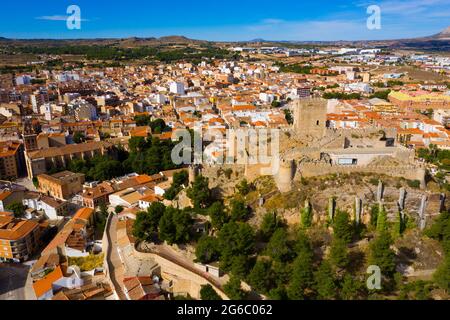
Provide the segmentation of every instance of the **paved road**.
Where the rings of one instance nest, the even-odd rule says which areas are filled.
[[[0,263],[0,300],[20,300],[35,299],[32,290],[31,279],[29,275],[30,267],[22,264],[12,264]]]
[[[109,274],[108,275],[112,283],[116,293],[120,300],[127,300],[126,296],[122,288],[124,269],[123,265],[120,259],[117,249],[117,238],[116,227],[118,219],[116,215],[111,215],[107,221],[106,228],[107,240],[109,244],[106,258],[108,265]]]

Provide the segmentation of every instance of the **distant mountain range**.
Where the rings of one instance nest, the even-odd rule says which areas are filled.
[[[126,47],[153,46],[169,44],[195,44],[220,43],[216,41],[193,40],[183,36],[173,35],[159,38],[151,37],[142,38],[136,37],[125,38],[79,39],[8,39],[0,36],[0,44],[7,44],[13,46],[36,45],[34,46],[46,45],[51,46],[74,45],[102,45]],[[260,38],[247,41],[232,42],[228,41],[223,43],[234,44],[232,43],[247,44],[258,44],[258,45],[287,43],[292,44],[317,44],[343,46],[347,45],[362,46],[379,46],[391,48],[418,49],[425,50],[446,51],[450,51],[450,27],[448,27],[440,33],[428,37],[424,37],[408,39],[386,40],[335,41],[278,41],[259,39]]]
[[[75,39],[11,39],[0,37],[0,44],[5,44],[13,46],[26,46],[30,45],[37,46],[46,46],[81,45],[98,45],[113,46],[128,47],[151,46],[155,46],[165,44],[182,44],[207,43],[207,41],[195,40],[182,36],[175,36],[167,36],[159,38],[151,37],[142,38],[138,37],[122,38],[107,38]]]
[[[446,29],[439,33],[428,38],[438,40],[450,40],[450,26],[446,28]]]

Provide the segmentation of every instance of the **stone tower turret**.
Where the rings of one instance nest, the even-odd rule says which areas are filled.
[[[198,176],[199,172],[199,167],[197,165],[191,164],[193,165],[190,165],[188,170],[189,176],[189,183],[193,183],[196,177]]]
[[[282,192],[287,192],[291,191],[295,175],[295,164],[293,160],[290,160],[280,159],[280,166],[278,172],[275,176],[275,181],[279,190]]]
[[[324,137],[327,123],[327,100],[319,98],[311,98],[309,99],[301,99],[297,101],[294,107],[294,130],[301,134],[308,135],[320,138],[320,137]]]

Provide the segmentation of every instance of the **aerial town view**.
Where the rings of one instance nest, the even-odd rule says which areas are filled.
[[[293,1],[244,1],[225,8],[225,3],[202,1],[164,3],[131,0],[117,5],[101,0],[45,1],[30,2],[26,8],[15,2],[2,3],[0,22],[0,300],[120,300],[181,301],[185,304],[179,315],[214,311],[186,307],[198,300],[238,300],[244,304],[259,303],[257,308],[224,311],[237,314],[270,314],[272,300],[450,300],[450,1]]]

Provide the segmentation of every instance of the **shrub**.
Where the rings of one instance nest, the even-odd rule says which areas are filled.
[[[407,182],[408,186],[412,188],[419,189],[421,184],[422,183],[418,180],[407,180]]]

